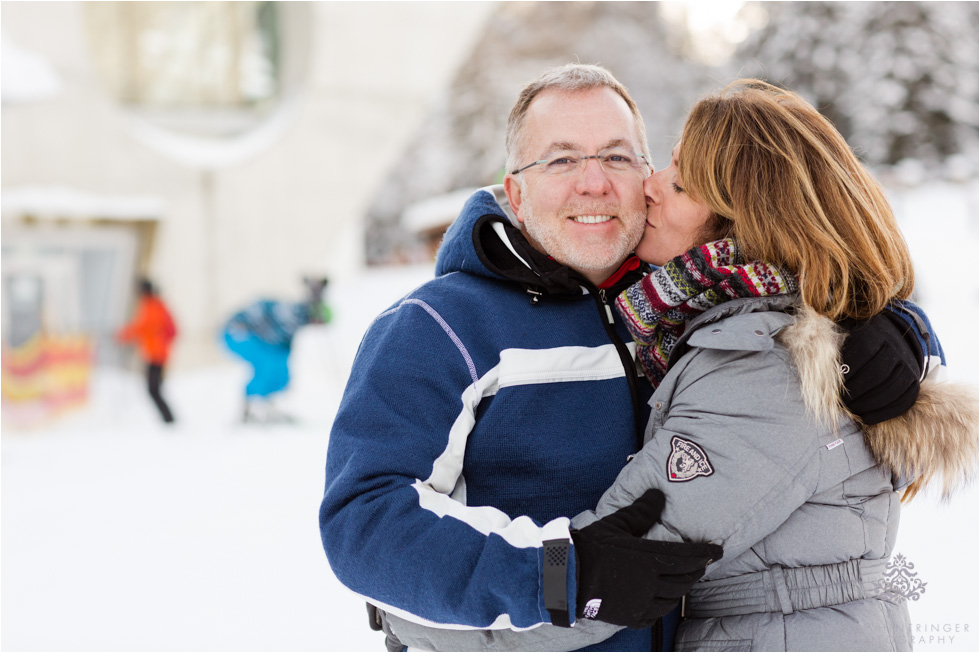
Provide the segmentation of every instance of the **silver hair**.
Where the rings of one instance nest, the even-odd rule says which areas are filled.
[[[550,89],[556,89],[564,91],[579,91],[606,87],[611,89],[623,98],[634,118],[636,133],[643,154],[650,160],[650,155],[644,122],[636,105],[625,87],[607,70],[601,66],[584,64],[568,64],[546,70],[541,76],[524,87],[508,118],[506,136],[506,173],[520,167],[519,157],[523,155],[527,139],[524,130],[526,115],[534,99],[543,91]]]

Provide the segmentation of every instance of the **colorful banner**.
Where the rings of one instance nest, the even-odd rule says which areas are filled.
[[[4,425],[17,428],[34,428],[70,410],[86,404],[88,397],[89,378],[93,362],[93,349],[90,339],[83,335],[56,336],[38,334],[19,347],[3,347],[0,368],[0,397],[2,397]]]

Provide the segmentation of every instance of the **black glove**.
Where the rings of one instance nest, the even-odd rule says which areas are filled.
[[[642,537],[659,519],[665,504],[665,496],[660,490],[650,489],[632,504],[580,530],[571,531],[577,563],[577,616],[634,628],[644,628],[654,625],[658,619],[672,610],[677,603],[704,574],[708,564],[722,557],[723,549],[717,544],[672,542],[646,540]]]
[[[867,425],[873,425],[905,413],[916,402],[924,361],[924,354],[910,326],[890,310],[886,310],[867,321],[858,321],[848,318],[837,323],[848,334],[840,351],[844,374],[843,401],[849,410]]]

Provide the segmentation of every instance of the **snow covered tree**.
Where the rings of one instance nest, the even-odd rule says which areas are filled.
[[[756,76],[800,93],[831,119],[862,159],[871,166],[892,165],[912,158],[937,174],[951,157],[976,171],[978,128],[978,2],[769,2],[760,4],[769,13],[769,23],[743,42],[730,63],[730,77]]]
[[[655,165],[664,165],[682,127],[688,108],[701,94],[737,77],[759,77],[801,93],[834,122],[861,158],[874,167],[914,160],[938,175],[956,166],[959,174],[976,174],[978,133],[978,2],[752,2],[745,10],[766,11],[769,24],[747,37],[726,66],[712,70],[686,56],[692,49],[692,35],[664,20],[659,3],[607,2],[502,2],[462,67],[382,186],[368,211],[366,247],[368,263],[417,260],[426,255],[415,236],[398,223],[403,210],[416,201],[465,187],[477,187],[499,181],[503,171],[505,119],[521,87],[549,67],[573,61],[604,64],[627,86],[643,113]]]

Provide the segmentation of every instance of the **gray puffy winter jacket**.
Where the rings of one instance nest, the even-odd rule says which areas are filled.
[[[840,336],[831,321],[808,310],[793,311],[788,297],[734,300],[707,311],[690,324],[672,356],[670,370],[650,400],[653,409],[643,447],[602,498],[596,511],[573,520],[577,529],[628,504],[650,487],[661,488],[668,498],[661,522],[649,532],[649,538],[716,542],[724,546],[724,559],[715,562],[687,598],[674,646],[677,651],[911,650],[909,614],[901,596],[888,588],[883,575],[899,528],[901,479],[938,472],[960,478],[976,458],[976,406],[968,388],[923,381],[918,402],[909,415],[884,424],[872,438],[840,408]],[[949,467],[943,468],[917,440],[949,443]]]
[[[656,540],[713,541],[724,546],[724,558],[714,563],[687,598],[674,646],[677,651],[911,650],[909,614],[901,596],[888,588],[883,576],[899,527],[900,491],[910,478],[942,477],[946,494],[976,469],[978,420],[975,388],[935,380],[931,375],[922,381],[916,404],[903,416],[862,428],[841,405],[840,334],[830,320],[793,305],[794,297],[736,299],[709,310],[691,322],[674,350],[667,375],[650,400],[652,411],[643,449],[629,462],[595,509],[575,517],[573,526],[580,529],[630,503],[650,487],[660,488],[668,497],[662,520],[648,535]],[[404,643],[431,650],[568,650],[606,639],[617,627],[581,619],[573,629],[546,627],[524,632],[449,633],[398,622],[396,633]]]

